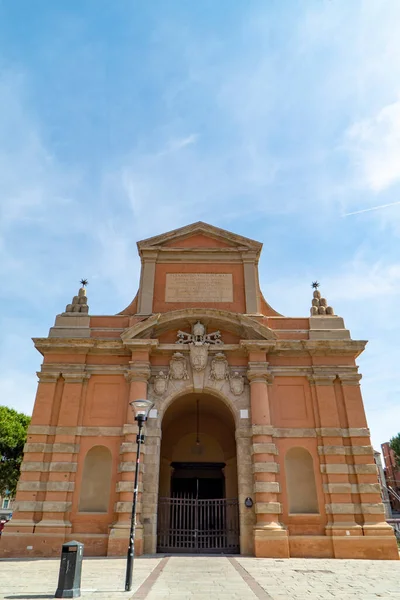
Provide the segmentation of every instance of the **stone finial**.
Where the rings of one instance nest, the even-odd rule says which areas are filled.
[[[334,316],[334,312],[332,307],[327,305],[327,300],[321,296],[321,294],[318,289],[320,285],[318,281],[314,281],[311,285],[314,290],[313,294],[312,305],[310,311],[310,316]]]
[[[89,310],[89,307],[87,303],[86,290],[86,286],[89,282],[85,279],[82,279],[80,282],[82,286],[78,291],[78,295],[73,297],[72,303],[67,305],[66,309],[64,314],[88,314]]]

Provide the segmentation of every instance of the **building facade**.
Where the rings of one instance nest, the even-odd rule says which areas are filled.
[[[136,425],[128,402],[148,397],[155,403],[147,422],[140,473],[136,552],[238,552],[259,557],[399,558],[392,527],[387,526],[360,389],[360,376],[355,361],[366,345],[354,339],[316,288],[312,298],[311,317],[287,318],[275,311],[265,300],[259,288],[258,265],[262,244],[200,222],[137,243],[142,265],[138,294],[127,308],[115,316],[90,316],[84,287],[57,318],[47,337],[33,340],[43,360],[12,521],[6,526],[0,549],[1,556],[59,555],[62,542],[77,539],[85,544],[85,555],[125,555],[127,550],[136,452]]]

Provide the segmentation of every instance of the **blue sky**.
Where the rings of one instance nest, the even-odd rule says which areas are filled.
[[[398,380],[400,316],[400,3],[396,0],[268,0],[137,1],[73,0],[52,3],[45,0],[0,0],[0,403],[31,412],[41,359],[29,338],[43,336],[76,292],[81,276],[89,279],[88,294],[91,314],[116,314],[128,304],[137,290],[139,271],[136,241],[200,219],[265,243],[259,274],[265,297],[276,310],[289,316],[308,316],[311,299],[310,281],[319,279],[324,295],[351,330],[353,338],[370,340],[359,362],[363,377],[363,395],[375,447],[400,431],[400,384]]]

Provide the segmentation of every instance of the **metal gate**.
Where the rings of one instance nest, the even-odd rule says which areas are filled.
[[[183,496],[182,497],[164,498],[159,498],[158,517],[157,551],[171,553],[239,553],[239,507],[237,499],[211,499],[204,500]]]

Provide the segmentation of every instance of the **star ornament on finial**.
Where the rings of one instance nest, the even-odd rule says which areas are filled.
[[[80,285],[81,283],[82,287],[86,287],[88,284],[88,280],[84,278],[80,280]]]
[[[314,281],[313,283],[312,281],[311,287],[315,290],[316,290],[320,287],[320,283],[318,281]]]

